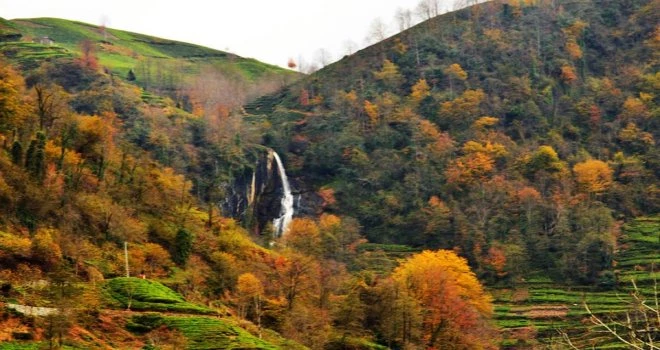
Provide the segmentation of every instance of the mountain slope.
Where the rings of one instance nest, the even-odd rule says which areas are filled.
[[[265,142],[283,155],[292,175],[308,186],[334,194],[337,201],[324,209],[358,218],[369,241],[460,249],[484,277],[499,280],[498,275],[512,277],[530,269],[545,269],[555,278],[594,283],[611,260],[613,217],[629,217],[659,210],[657,180],[660,173],[660,160],[657,155],[658,125],[658,1],[601,1],[579,2],[488,2],[434,18],[329,66],[275,95],[267,96],[246,106],[246,112],[267,117],[275,127],[266,133]],[[498,254],[515,263],[497,268],[493,259]],[[584,258],[579,251],[593,246],[593,256]]]

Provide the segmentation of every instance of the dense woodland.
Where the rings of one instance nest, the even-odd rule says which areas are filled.
[[[199,307],[182,306],[185,310],[242,319],[249,331],[274,343],[270,329],[293,341],[282,348],[356,349],[421,348],[489,349],[499,347],[498,331],[492,322],[492,299],[482,285],[514,286],[539,270],[557,282],[609,290],[617,285],[614,256],[622,223],[639,216],[656,214],[660,206],[659,98],[660,4],[657,0],[577,1],[492,1],[433,18],[282,88],[282,79],[249,79],[208,67],[181,79],[154,79],[148,57],[137,57],[138,66],[128,71],[107,69],[97,59],[108,43],[84,40],[75,55],[47,57],[24,65],[13,52],[0,59],[0,280],[2,297],[22,304],[58,307],[70,313],[32,322],[52,347],[83,340],[78,328],[88,329],[99,346],[135,348],[180,343],[176,333],[123,334],[120,341],[102,320],[109,301],[126,272],[123,246],[127,242],[131,276],[143,274],[168,286]],[[268,228],[258,233],[249,217],[223,218],[219,206],[236,176],[251,173],[267,147],[278,151],[295,183],[311,189],[320,200],[315,216],[296,217],[282,238],[273,240]],[[275,89],[281,90],[244,104],[252,97]],[[133,289],[122,306],[131,309]],[[50,288],[36,288],[41,280],[50,281]],[[0,341],[13,338],[0,332]],[[14,33],[3,41],[18,40]]]

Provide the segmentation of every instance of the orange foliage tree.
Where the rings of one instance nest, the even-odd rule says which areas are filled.
[[[455,348],[471,348],[492,349],[496,348],[493,331],[487,321],[492,313],[491,297],[486,293],[464,258],[459,257],[453,251],[440,250],[436,251],[425,251],[408,258],[394,272],[392,277],[400,290],[403,298],[410,297],[418,304],[422,311],[420,321],[421,337],[420,341],[425,348],[446,348],[451,345]]]

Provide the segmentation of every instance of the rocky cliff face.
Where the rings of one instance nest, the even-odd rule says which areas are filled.
[[[231,183],[225,185],[225,198],[220,204],[224,216],[232,217],[240,221],[252,231],[258,233],[262,233],[266,227],[272,223],[274,219],[281,216],[282,206],[282,198],[284,194],[282,178],[278,171],[274,156],[274,151],[269,149],[260,156],[252,172],[247,171],[236,176]],[[294,217],[318,215],[321,211],[323,202],[322,198],[300,178],[290,178],[291,193],[294,199],[293,207],[294,211]]]

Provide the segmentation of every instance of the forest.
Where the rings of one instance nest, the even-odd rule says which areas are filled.
[[[659,0],[490,1],[433,17],[306,76],[187,44],[56,19],[0,21],[0,307],[0,349],[64,348],[207,349],[413,349],[580,348],[590,346],[651,349],[658,343],[656,262],[660,262],[660,153],[658,147],[660,112],[660,4]],[[277,151],[291,182],[296,215],[279,238],[271,222],[280,210],[283,182],[271,161]],[[609,320],[633,330],[601,332],[608,321],[587,328],[588,321]],[[54,46],[35,43],[32,39],[49,31],[61,36]],[[20,304],[44,308],[43,316],[19,311]],[[544,305],[543,316],[532,315],[537,306]]]

